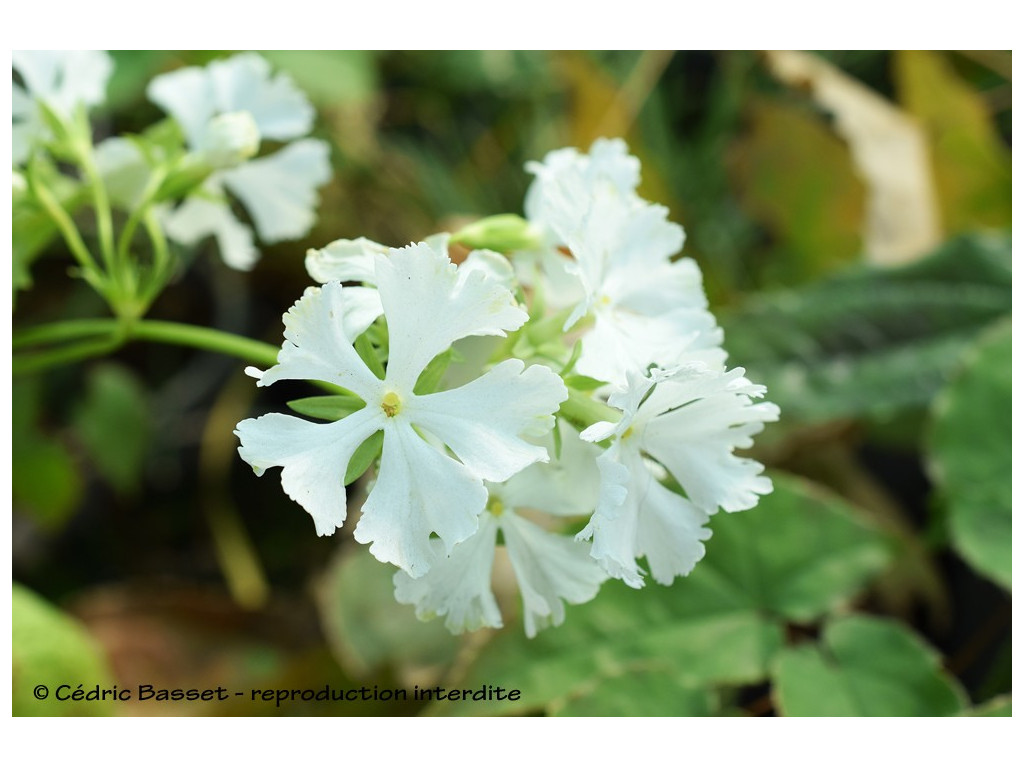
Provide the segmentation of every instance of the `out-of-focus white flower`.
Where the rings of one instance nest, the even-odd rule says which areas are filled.
[[[229,206],[227,191],[239,199],[249,213],[261,240],[267,244],[305,236],[314,222],[318,195],[316,190],[331,178],[328,144],[314,139],[299,139],[311,130],[314,113],[308,101],[285,73],[272,76],[269,63],[256,54],[246,53],[202,67],[188,67],[154,78],[147,91],[149,98],[168,112],[181,126],[190,149],[216,170],[205,183],[201,191],[166,216],[165,223],[169,237],[186,245],[193,245],[211,234],[217,238],[224,261],[239,270],[251,269],[259,255],[247,226],[237,221]],[[255,157],[263,139],[292,142],[269,156]]]
[[[609,397],[609,404],[623,411],[619,423],[600,422],[583,431],[582,439],[595,442],[611,439],[611,444],[597,461],[602,475],[600,499],[591,521],[578,538],[593,538],[592,554],[611,575],[636,588],[644,584],[636,559],[645,555],[653,577],[660,583],[669,584],[677,575],[686,575],[704,555],[703,541],[711,535],[702,525],[720,508],[730,512],[754,507],[760,494],[770,493],[772,485],[759,462],[734,456],[735,449],[751,447],[753,436],[778,417],[778,407],[771,403],[753,403],[766,389],[745,379],[741,368],[724,373],[693,363],[670,370],[653,370],[650,376],[630,373],[627,388]],[[677,481],[687,497],[674,493],[660,483],[646,457],[658,462]]]
[[[107,82],[113,70],[112,60],[105,51],[12,51],[12,66],[21,76],[23,85],[15,82],[12,87],[12,108],[13,118],[12,135],[13,165],[21,165],[27,160],[34,145],[49,138],[50,133],[39,111],[42,103],[56,116],[65,121],[69,121],[80,106],[88,109],[101,103],[104,99]]]
[[[478,531],[447,554],[440,542],[432,542],[434,562],[428,574],[415,579],[401,572],[394,575],[396,600],[414,605],[421,620],[445,615],[445,626],[454,632],[502,626],[502,620],[492,588],[492,569],[500,530],[523,601],[523,615],[526,634],[533,638],[543,627],[560,625],[565,618],[565,603],[580,604],[593,598],[608,575],[590,555],[588,545],[550,531],[518,514],[515,509],[529,508],[557,515],[574,516],[589,514],[596,502],[599,478],[596,462],[598,450],[579,439],[577,433],[562,425],[563,447],[561,457],[546,464],[533,464],[503,484],[489,484],[488,512],[483,513]],[[546,440],[550,451],[553,447],[550,436]]]
[[[547,460],[547,450],[524,439],[543,435],[553,428],[555,411],[568,394],[559,377],[543,366],[526,367],[517,359],[506,360],[478,378],[456,389],[423,395],[413,392],[418,378],[430,361],[461,337],[504,334],[521,326],[527,317],[507,290],[480,272],[457,269],[448,258],[424,242],[374,256],[373,276],[388,327],[389,357],[384,381],[373,375],[357,354],[352,343],[373,319],[357,322],[348,317],[358,305],[348,301],[352,289],[334,281],[308,291],[284,317],[286,339],[275,366],[258,375],[260,387],[285,379],[309,379],[333,383],[358,395],[366,406],[337,422],[319,425],[277,413],[241,422],[235,430],[241,441],[240,454],[260,475],[269,467],[281,465],[283,489],[312,515],[319,535],[329,535],[346,520],[344,473],[355,451],[369,436],[383,430],[383,447],[378,478],[365,503],[354,535],[380,560],[396,564],[415,578],[426,573],[434,559],[430,535],[436,532],[446,552],[474,534],[487,498],[484,481],[502,482],[534,462]],[[424,433],[448,448],[455,458],[424,438]]]

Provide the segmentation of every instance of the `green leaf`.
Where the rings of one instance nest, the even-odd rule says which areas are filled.
[[[454,658],[459,642],[439,622],[419,622],[412,607],[397,603],[394,598],[393,575],[396,569],[378,561],[363,548],[350,550],[339,557],[317,585],[317,601],[328,645],[344,669],[355,677],[364,678],[388,666],[404,668],[406,672],[422,671],[447,666]]]
[[[384,431],[378,431],[369,437],[360,445],[352,456],[348,465],[344,481],[345,486],[351,484],[365,473],[370,466],[381,454],[384,436]]]
[[[949,509],[949,528],[954,548],[974,568],[1007,589],[1011,588],[1012,533],[1011,478],[1012,343],[1010,321],[1006,320],[987,332],[967,354],[964,367],[936,401],[929,447],[931,473]]]
[[[715,515],[705,558],[688,577],[669,587],[652,584],[637,592],[618,582],[607,583],[593,602],[568,609],[565,624],[527,641],[518,625],[502,631],[482,652],[463,682],[467,688],[486,683],[522,690],[519,702],[452,703],[437,711],[451,714],[516,713],[557,710],[565,700],[583,696],[606,680],[636,670],[666,670],[678,686],[691,688],[713,683],[747,684],[766,679],[771,660],[782,645],[785,620],[808,621],[842,605],[887,563],[888,553],[884,538],[855,520],[845,502],[794,479],[776,476],[776,490],[751,511]]]
[[[74,426],[77,436],[89,452],[90,457],[101,475],[120,493],[132,493],[138,490],[152,428],[152,420],[145,391],[134,374],[124,367],[109,362],[93,367],[89,374],[85,400],[75,413]]]
[[[414,394],[419,395],[430,394],[436,392],[446,371],[455,358],[455,350],[451,348],[435,356],[420,375],[414,387]]]
[[[59,685],[70,685],[70,689],[60,692],[60,696],[71,695],[80,683],[86,693],[94,687],[111,689],[113,677],[101,649],[83,626],[22,585],[14,583],[12,590],[12,714],[16,716],[76,716],[113,714],[113,701],[62,701],[57,698]],[[45,686],[45,698],[40,698],[44,691],[36,686]]]
[[[668,716],[711,716],[713,712],[713,698],[709,690],[680,683],[673,674],[664,670],[632,670],[621,676],[601,680],[590,690],[566,701],[551,707],[550,714],[561,716],[645,716],[649,717]]]
[[[931,402],[979,331],[1010,311],[1011,281],[1009,237],[975,235],[951,240],[928,258],[904,268],[863,267],[799,290],[757,295],[742,308],[721,318],[730,357],[747,368],[750,379],[767,385],[769,399],[779,404],[788,423],[815,422],[854,416],[886,417]]]
[[[565,377],[564,382],[566,387],[587,393],[591,392],[607,384],[606,382],[587,376],[577,374]]]
[[[302,415],[327,421],[337,421],[365,407],[365,402],[357,396],[353,395],[340,395],[314,396],[288,401],[288,407]]]
[[[77,507],[84,489],[84,484],[76,461],[62,441],[42,433],[37,423],[41,409],[38,379],[20,379],[15,381],[12,391],[12,492],[14,507],[17,512],[28,516],[45,529],[52,530],[59,529],[70,517]]]
[[[940,668],[938,654],[918,637],[896,622],[865,616],[850,616],[833,621],[827,625],[820,645],[804,645],[788,649],[780,655],[773,673],[776,700],[782,713],[789,716],[940,716],[956,714],[964,707],[964,696],[958,684]]]
[[[385,370],[380,358],[374,346],[369,337],[371,332],[369,330],[359,336],[353,345],[356,352],[374,375],[383,380],[385,377]]]

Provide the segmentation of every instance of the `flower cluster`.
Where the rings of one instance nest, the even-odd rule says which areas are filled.
[[[307,254],[307,270],[316,282],[285,316],[285,341],[276,365],[266,371],[248,370],[263,387],[285,378],[324,382],[340,393],[324,399],[338,409],[328,424],[275,413],[239,423],[240,455],[259,473],[279,465],[285,491],[312,515],[319,534],[330,534],[347,519],[345,484],[374,463],[379,464],[353,533],[378,559],[399,566],[394,581],[397,601],[414,605],[420,618],[442,616],[451,631],[503,626],[493,576],[498,549],[505,550],[521,594],[526,634],[563,622],[566,605],[589,601],[609,577],[640,588],[646,571],[663,585],[689,573],[704,554],[710,515],[751,508],[772,487],[758,462],[734,455],[779,414],[774,404],[756,402],[765,389],[746,380],[743,369],[726,370],[721,331],[708,309],[699,269],[690,258],[674,258],[684,243],[683,229],[668,220],[666,209],[639,198],[640,165],[620,140],[598,140],[587,154],[564,148],[527,167],[534,175],[518,231],[505,215],[452,236],[441,234],[398,250],[365,239],[339,240]],[[449,254],[451,242],[489,241],[515,244],[506,255],[480,247],[454,265]],[[483,373],[467,361],[481,348],[463,341],[470,337],[506,337],[490,345]]]

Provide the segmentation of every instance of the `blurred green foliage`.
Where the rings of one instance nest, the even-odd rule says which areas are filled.
[[[363,236],[395,246],[490,215],[520,212],[529,179],[522,165],[553,149],[620,134],[643,163],[642,195],[666,206],[687,231],[686,253],[699,263],[731,357],[782,406],[782,421],[758,439],[757,457],[772,468],[777,490],[752,511],[716,516],[706,557],[686,579],[637,591],[609,582],[593,603],[568,609],[566,623],[527,641],[517,621],[497,632],[452,639],[438,622],[423,625],[391,596],[391,573],[347,538],[317,539],[304,513],[238,463],[226,431],[253,398],[236,363],[212,354],[137,343],[98,361],[18,378],[13,395],[14,578],[79,615],[102,639],[122,683],[304,687],[331,685],[503,685],[523,690],[519,702],[267,706],[235,701],[186,713],[250,714],[865,715],[1009,714],[1010,380],[1010,52],[819,52],[819,56],[923,126],[942,245],[901,265],[881,264],[864,246],[870,182],[814,93],[781,84],[755,52],[295,52],[266,54],[307,92],[319,112],[315,135],[332,143],[335,178],[322,192],[319,223],[307,239],[267,249],[257,269],[244,276],[226,269],[201,245],[150,316],[213,326],[279,344],[281,315],[309,284],[302,255],[337,238]],[[15,587],[15,715],[43,712],[27,686],[59,673],[97,682],[111,679],[94,642],[57,610]],[[96,315],[103,310],[87,286],[68,278],[69,259],[43,218],[15,201],[15,222],[40,224],[14,243],[15,328]],[[107,105],[96,117],[96,137],[145,129],[161,116],[143,93],[154,74],[218,57],[218,52],[119,51]],[[260,562],[271,590],[262,605],[233,608],[225,594],[223,552]],[[310,408],[340,406],[297,386],[257,397]],[[106,590],[132,587],[144,597],[89,612]],[[229,524],[207,511],[215,506],[242,516]],[[128,703],[118,713],[159,713]]]

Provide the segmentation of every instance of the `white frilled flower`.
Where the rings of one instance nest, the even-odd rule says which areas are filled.
[[[315,424],[289,415],[271,414],[241,422],[235,430],[241,441],[240,455],[260,474],[273,465],[282,467],[282,484],[287,494],[311,513],[319,535],[329,535],[346,520],[345,471],[356,449],[373,434],[383,430],[383,448],[377,480],[366,501],[354,536],[380,560],[396,564],[415,578],[426,573],[435,557],[429,537],[435,532],[446,552],[475,533],[488,496],[483,481],[502,482],[532,463],[549,459],[545,449],[524,439],[541,436],[553,428],[555,411],[568,394],[560,378],[544,366],[525,367],[521,360],[506,360],[476,379],[456,389],[423,395],[414,394],[414,385],[430,360],[466,336],[502,335],[521,326],[528,318],[507,290],[478,271],[463,271],[425,242],[375,255],[373,274],[389,333],[389,357],[384,381],[374,376],[357,354],[352,343],[372,320],[352,318],[351,288],[334,281],[308,291],[284,317],[286,339],[275,366],[258,376],[260,387],[288,378],[326,381],[351,391],[364,400],[366,406],[335,423]],[[450,455],[425,438],[450,448]]]
[[[23,85],[14,82],[12,89],[12,108],[13,118],[12,135],[13,165],[21,165],[27,160],[34,144],[49,139],[50,133],[40,113],[40,104],[44,104],[59,119],[69,121],[80,106],[88,109],[101,103],[104,99],[107,82],[113,70],[113,62],[105,51],[12,51],[12,66],[21,76]]]
[[[182,127],[189,149],[215,170],[205,183],[202,190],[166,216],[165,225],[169,237],[185,245],[193,245],[209,235],[216,237],[224,261],[236,269],[249,270],[259,257],[250,228],[234,217],[226,193],[230,192],[244,204],[263,243],[302,238],[313,226],[318,198],[317,189],[331,178],[328,144],[314,139],[299,139],[311,130],[314,114],[311,105],[286,74],[272,76],[268,62],[256,54],[246,53],[202,67],[188,67],[154,78],[147,91],[149,98],[168,112]],[[272,154],[255,158],[263,140],[292,142]]]
[[[564,330],[568,330],[587,315],[594,321],[582,338],[582,353],[575,367],[579,373],[623,386],[627,370],[645,370],[651,365],[670,366],[685,361],[700,361],[711,367],[723,367],[722,334],[708,308],[700,272],[692,258],[671,259],[684,246],[683,228],[667,220],[667,208],[642,201],[634,192],[639,178],[639,162],[628,156],[622,141],[594,145],[591,158],[574,153],[534,169],[538,176],[527,198],[527,215],[540,222],[552,241],[570,250],[572,258],[561,255],[543,262],[552,287],[565,283],[566,276],[576,283],[575,289],[561,293],[576,297]]]
[[[502,619],[492,588],[492,570],[500,531],[522,597],[525,632],[532,639],[543,627],[560,625],[565,617],[565,603],[580,604],[592,599],[608,576],[589,553],[589,545],[546,529],[518,513],[516,509],[533,509],[564,516],[588,515],[596,502],[599,480],[596,462],[597,450],[580,440],[578,436],[563,426],[563,448],[561,458],[550,463],[532,465],[504,484],[488,484],[490,498],[478,530],[471,538],[457,545],[449,554],[439,541],[431,541],[433,561],[429,574],[415,579],[400,571],[394,576],[396,600],[416,606],[417,615],[424,620],[444,615],[446,627],[454,633],[486,627],[502,627]]]
[[[668,371],[655,369],[649,377],[630,373],[627,388],[609,397],[609,404],[623,411],[619,423],[597,422],[582,433],[583,440],[612,442],[598,460],[601,476],[600,500],[590,522],[577,538],[593,538],[592,554],[611,575],[636,588],[643,586],[642,572],[635,560],[645,555],[653,578],[664,585],[688,573],[704,555],[704,542],[711,534],[703,525],[720,508],[730,512],[752,508],[760,495],[772,491],[771,480],[761,475],[764,466],[754,460],[735,456],[734,449],[751,447],[752,437],[777,418],[780,410],[772,403],[753,403],[752,398],[762,397],[766,389],[743,378],[743,368],[723,373],[694,362]],[[686,494],[685,498],[660,483],[668,471]]]

